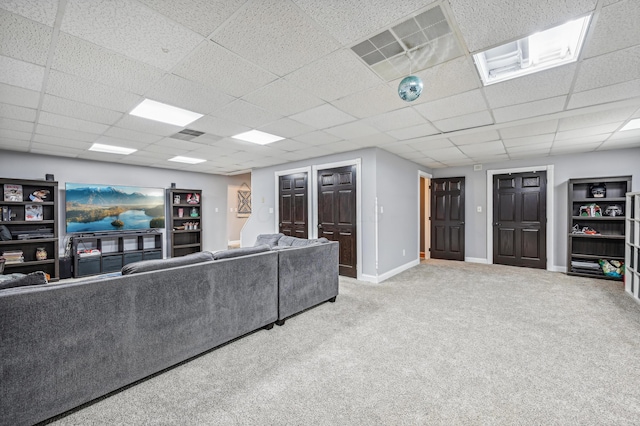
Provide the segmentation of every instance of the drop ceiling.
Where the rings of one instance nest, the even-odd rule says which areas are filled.
[[[375,146],[431,168],[437,168],[596,151],[640,147],[640,130],[619,131],[629,119],[640,118],[640,2],[633,0],[577,0],[555,1],[480,0],[402,1],[349,0],[326,2],[314,0],[137,0],[12,0],[0,2],[0,149],[217,174],[230,174],[288,162]],[[578,62],[484,87],[473,63],[473,54],[590,13],[593,18]],[[188,126],[188,140],[178,140],[176,135],[184,136],[184,128],[133,116],[128,113],[145,97],[205,115]],[[424,80],[424,92],[418,100],[408,104],[397,97],[397,84],[410,70]],[[286,139],[262,147],[230,137],[254,129],[282,136]],[[138,149],[129,156],[88,151],[93,142]],[[205,163],[190,165],[167,161],[176,155],[206,159]]]

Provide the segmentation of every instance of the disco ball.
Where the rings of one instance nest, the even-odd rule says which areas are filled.
[[[401,99],[405,101],[410,102],[415,100],[419,97],[422,92],[423,88],[423,82],[419,77],[415,76],[408,76],[401,81],[398,87],[398,94]]]

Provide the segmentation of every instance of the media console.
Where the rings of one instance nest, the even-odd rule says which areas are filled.
[[[148,231],[127,231],[88,233],[77,234],[72,236],[73,270],[73,277],[79,277],[119,271],[126,264],[142,260],[163,259],[162,233],[156,230]]]

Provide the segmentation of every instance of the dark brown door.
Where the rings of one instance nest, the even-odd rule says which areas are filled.
[[[318,237],[324,237],[330,240],[339,242],[339,271],[340,275],[356,278],[357,274],[356,261],[357,257],[356,248],[356,166],[349,166],[318,171]]]
[[[456,177],[454,178],[444,178],[432,179],[431,184],[431,257],[437,259],[464,260],[465,254],[465,228],[464,191],[465,177]]]
[[[283,234],[300,238],[308,238],[307,207],[307,173],[299,173],[279,177],[279,231]]]
[[[537,172],[517,173],[493,176],[493,263],[499,264],[546,269],[546,170]]]

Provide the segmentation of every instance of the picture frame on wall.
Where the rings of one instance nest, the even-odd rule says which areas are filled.
[[[251,216],[251,191],[249,187],[246,183],[243,183],[241,187],[238,191],[238,200],[237,217],[241,218],[245,218]],[[246,190],[241,188],[246,187]]]

